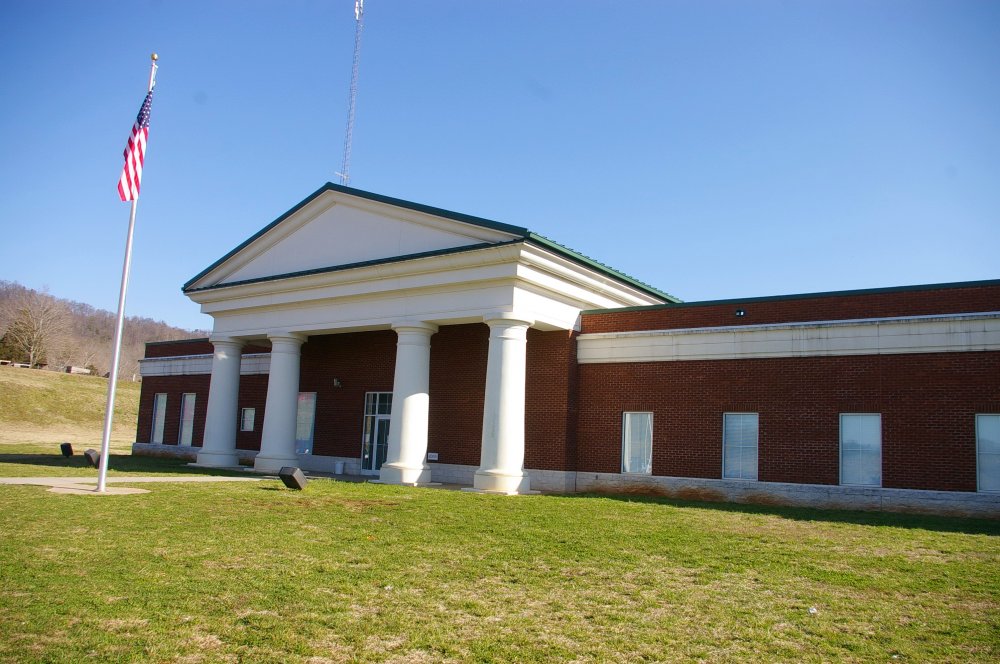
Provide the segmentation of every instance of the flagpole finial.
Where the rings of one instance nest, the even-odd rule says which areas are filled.
[[[151,59],[154,63],[155,62],[158,60],[158,54],[154,52],[154,53],[151,54]]]

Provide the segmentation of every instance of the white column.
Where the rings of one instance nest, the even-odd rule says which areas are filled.
[[[523,472],[524,450],[526,356],[526,332],[533,322],[511,313],[499,313],[484,317],[490,331],[486,381],[481,454],[481,465],[474,477],[474,490],[507,493],[524,493],[529,491],[529,477]]]
[[[239,465],[236,450],[236,441],[242,341],[224,336],[213,336],[210,340],[214,347],[203,444],[197,458],[197,465],[213,467],[233,467]]]
[[[295,449],[297,407],[299,388],[300,360],[300,348],[306,337],[293,333],[283,332],[268,335],[272,345],[266,403],[262,433],[261,449],[255,460],[254,470],[273,473],[285,466],[298,466],[298,458]]]
[[[386,459],[381,468],[380,481],[385,483],[402,484],[424,484],[431,482],[431,470],[426,461],[428,438],[430,348],[430,338],[438,330],[436,325],[420,322],[406,322],[392,325],[398,336],[393,389],[393,397]]]

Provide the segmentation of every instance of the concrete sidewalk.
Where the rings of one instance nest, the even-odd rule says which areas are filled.
[[[23,485],[48,486],[50,492],[83,495],[120,495],[149,493],[148,490],[129,487],[118,487],[106,486],[106,490],[103,494],[96,491],[97,478],[81,477],[0,477],[0,485]],[[274,478],[266,477],[235,477],[204,475],[199,476],[184,475],[180,476],[110,476],[106,478],[106,484],[119,483],[127,484],[144,483],[174,482],[254,482]]]
[[[253,482],[278,479],[277,475],[265,474],[251,477],[239,477],[215,475],[134,476],[108,476],[106,480],[106,490],[103,494],[96,491],[97,477],[0,477],[0,485],[21,485],[48,486],[50,492],[83,495],[120,495],[150,493],[145,489],[130,487],[111,487],[112,483],[127,484],[177,482]],[[306,477],[310,480],[324,480],[353,483],[379,483],[375,476],[341,475],[319,472],[306,472]],[[471,488],[467,485],[451,483],[434,483],[422,486],[450,490],[467,490]]]

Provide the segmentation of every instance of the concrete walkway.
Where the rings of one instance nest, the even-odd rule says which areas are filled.
[[[0,477],[0,485],[23,485],[48,486],[50,492],[57,493],[83,495],[120,495],[149,493],[149,490],[130,487],[118,487],[106,486],[105,493],[98,493],[96,489],[97,478],[84,477]],[[110,476],[106,478],[106,484],[123,483],[194,482],[254,482],[274,478],[262,477],[235,477],[204,475],[180,475],[178,476]]]
[[[87,495],[121,495],[149,493],[146,489],[130,487],[112,487],[111,483],[128,484],[176,482],[253,482],[278,479],[277,475],[268,474],[249,477],[239,477],[212,475],[133,476],[107,476],[106,481],[106,490],[103,494],[96,491],[97,477],[0,477],[0,485],[23,485],[48,486],[50,492],[66,494]],[[311,480],[323,479],[333,481],[356,483],[379,483],[376,476],[338,475],[320,472],[306,472],[306,477]],[[448,483],[433,483],[424,486],[449,490],[470,490],[467,485]]]

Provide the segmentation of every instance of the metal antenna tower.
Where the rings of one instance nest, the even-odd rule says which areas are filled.
[[[355,0],[355,8],[356,26],[352,70],[350,87],[348,115],[343,154],[343,161],[341,170],[338,174],[342,185],[348,185],[350,180],[349,174],[356,103],[361,41],[363,22],[364,0]]]

